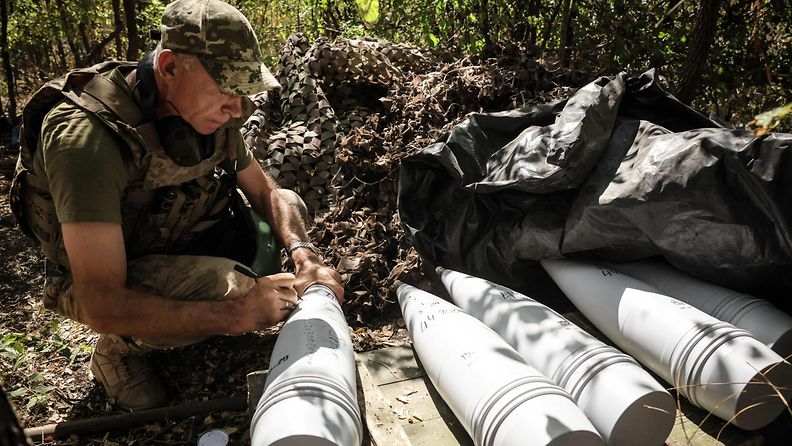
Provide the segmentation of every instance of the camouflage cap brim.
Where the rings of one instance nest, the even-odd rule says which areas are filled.
[[[214,58],[197,56],[210,75],[218,84],[220,88],[224,93],[242,96],[251,95],[265,91],[282,88],[269,69],[263,63],[251,61],[221,60]]]

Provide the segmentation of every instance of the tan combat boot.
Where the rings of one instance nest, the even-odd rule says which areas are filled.
[[[144,356],[145,351],[135,345],[131,345],[122,338],[114,335],[101,335],[94,349],[91,361],[91,370],[95,378],[102,383],[111,401],[124,409],[133,410],[141,410],[161,406],[168,402],[167,390],[149,362]]]

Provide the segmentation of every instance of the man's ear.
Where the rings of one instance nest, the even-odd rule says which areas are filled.
[[[172,80],[175,75],[176,63],[176,54],[172,51],[168,49],[164,49],[159,52],[157,63],[158,70],[161,77],[168,82]]]

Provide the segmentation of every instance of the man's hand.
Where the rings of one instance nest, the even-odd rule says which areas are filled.
[[[305,226],[296,209],[289,204],[277,190],[277,186],[271,178],[263,172],[262,168],[256,161],[237,173],[237,183],[255,210],[269,222],[282,245],[287,246],[296,241],[303,241],[308,239]],[[339,273],[325,265],[317,254],[308,249],[292,250],[291,257],[295,265],[296,280],[293,286],[300,297],[311,284],[321,284],[326,286],[333,292],[340,303],[344,301],[344,291]]]
[[[295,276],[290,273],[279,273],[259,278],[254,286],[244,297],[244,317],[247,319],[245,325],[250,330],[261,330],[272,326],[285,319],[298,303],[298,296],[295,290]]]
[[[292,252],[292,259],[295,265],[295,273],[296,279],[294,283],[294,287],[298,295],[302,296],[306,289],[313,284],[319,284],[327,286],[334,294],[340,304],[344,303],[344,290],[340,274],[333,269],[324,264],[318,255],[307,249],[300,249]]]

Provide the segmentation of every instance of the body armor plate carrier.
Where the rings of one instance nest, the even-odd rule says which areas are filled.
[[[115,68],[125,75],[134,70],[138,64],[126,62],[106,62],[89,68],[73,70],[64,76],[48,83],[38,90],[24,108],[21,135],[21,150],[10,194],[12,211],[24,232],[38,240],[51,268],[68,269],[68,261],[47,180],[33,173],[33,153],[37,149],[42,123],[47,113],[65,98],[88,114],[97,118],[122,140],[130,150],[134,166],[122,198],[122,224],[128,259],[150,254],[200,254],[202,237],[228,214],[229,194],[236,191],[227,174],[223,174],[217,166],[226,159],[233,165],[241,135],[237,129],[226,125],[213,134],[213,152],[209,157],[190,167],[179,166],[166,153],[153,122],[144,120],[144,112],[131,96],[107,76]]]

